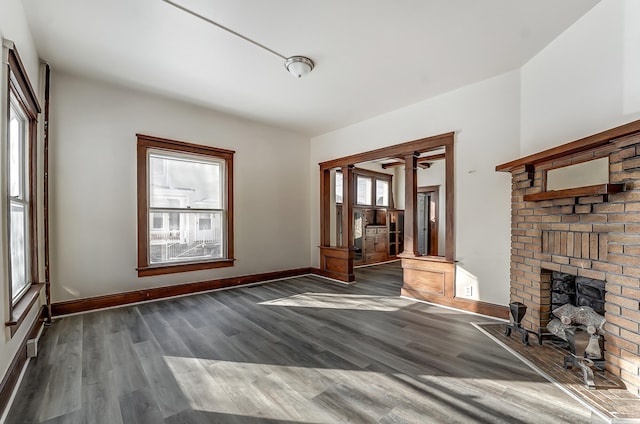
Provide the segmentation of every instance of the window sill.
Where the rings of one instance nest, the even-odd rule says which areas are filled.
[[[188,263],[165,265],[157,265],[137,268],[138,277],[143,277],[168,274],[194,271],[219,268],[230,267],[234,266],[235,259],[224,259],[222,260],[204,262]]]
[[[13,337],[28,314],[32,307],[38,299],[41,288],[44,287],[44,283],[33,283],[16,304],[13,306],[11,316],[9,321],[5,322],[5,326],[10,327],[11,335]]]

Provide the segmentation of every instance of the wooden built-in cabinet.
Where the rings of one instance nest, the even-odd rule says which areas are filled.
[[[388,259],[388,231],[386,226],[372,225],[374,226],[367,226],[365,233],[365,263],[372,263],[384,261]]]
[[[388,216],[388,255],[389,259],[394,259],[403,251],[404,235],[404,210],[390,210],[387,212]]]
[[[403,234],[403,215],[404,211],[400,210],[354,208],[353,216],[354,234],[354,245],[355,249],[354,264],[359,265],[375,263],[395,259],[398,253],[402,252]]]
[[[381,262],[394,259],[403,250],[404,210],[394,209],[392,186],[392,175],[364,169],[354,168],[353,173],[353,196],[350,201],[353,206],[352,224],[353,228],[353,251],[354,265],[361,265]],[[342,177],[343,171],[336,171],[336,240],[342,244],[343,207],[342,202],[344,189]]]

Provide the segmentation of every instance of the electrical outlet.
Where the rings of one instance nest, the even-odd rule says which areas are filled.
[[[27,350],[27,357],[29,358],[33,358],[37,356],[37,339],[29,339],[27,342],[26,346]]]
[[[465,296],[472,296],[473,290],[473,286],[469,285],[468,284],[465,288]]]

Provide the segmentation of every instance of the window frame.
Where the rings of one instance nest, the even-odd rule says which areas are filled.
[[[354,200],[355,201],[354,205],[361,206],[373,206],[374,204],[372,201],[374,197],[373,193],[375,185],[375,179],[373,176],[360,174],[354,172],[355,193]],[[361,194],[360,185],[360,180],[366,180],[370,183],[364,185],[369,188],[367,193],[363,197],[365,200],[365,202],[360,202],[359,199]]]
[[[22,222],[24,242],[23,252],[24,256],[24,284],[17,293],[14,293],[13,266],[11,257],[9,261],[10,278],[10,300],[14,306],[29,289],[34,273],[30,268],[33,255],[30,248],[31,242],[30,237],[31,231],[31,195],[30,190],[31,172],[30,154],[31,148],[30,143],[31,119],[27,111],[14,92],[10,89],[9,98],[9,124],[7,131],[11,139],[11,111],[15,109],[17,117],[22,122],[19,129],[18,152],[18,160],[16,164],[18,168],[18,191],[17,195],[12,195],[11,190],[13,167],[11,154],[12,146],[10,138],[7,145],[8,194],[7,234],[9,239],[10,253],[11,253],[13,221],[13,207],[18,206],[22,211],[23,218]]]
[[[373,188],[372,186],[372,191],[374,199],[374,206],[380,208],[390,208],[391,184],[391,180],[384,179],[380,178],[375,178],[375,182]],[[378,183],[382,183],[386,184],[386,200],[387,200],[386,204],[378,204]]]
[[[352,200],[352,206],[377,209],[386,209],[393,208],[393,175],[381,172],[374,171],[362,168],[354,168],[353,174],[354,196]],[[371,181],[371,189],[368,194],[368,203],[358,203],[358,177],[368,179]],[[387,205],[377,205],[377,194],[376,190],[378,181],[382,181],[387,183]],[[338,206],[343,203],[335,201]],[[337,170],[336,175],[341,173],[341,171]],[[337,192],[337,187],[335,184],[334,188]]]
[[[40,290],[44,284],[37,282],[38,276],[38,238],[36,209],[37,157],[38,115],[41,111],[39,103],[17,49],[14,43],[5,39],[3,43],[3,60],[6,64],[6,79],[3,83],[3,99],[6,110],[6,115],[2,120],[7,124],[2,137],[7,137],[4,147],[6,156],[4,177],[5,181],[3,191],[6,201],[6,220],[2,223],[7,233],[7,239],[10,243],[11,210],[12,199],[9,190],[9,175],[10,163],[9,150],[10,112],[12,101],[18,106],[26,119],[25,136],[23,140],[23,158],[22,183],[26,183],[22,188],[24,198],[19,202],[26,208],[25,217],[25,250],[26,272],[25,279],[27,283],[19,295],[14,299],[12,286],[11,255],[10,244],[7,245],[8,293],[9,320],[5,322],[5,326],[10,327],[11,337],[15,334],[34,304],[38,299]]]
[[[137,271],[139,277],[167,274],[217,268],[230,267],[234,265],[233,204],[233,162],[235,151],[162,138],[137,133],[137,180],[138,264]],[[149,216],[150,212],[148,154],[150,150],[162,150],[172,154],[193,155],[203,156],[224,161],[225,185],[224,199],[225,203],[224,208],[226,219],[226,224],[224,229],[226,245],[223,250],[227,254],[221,259],[211,259],[180,262],[151,264],[150,257],[150,245]]]

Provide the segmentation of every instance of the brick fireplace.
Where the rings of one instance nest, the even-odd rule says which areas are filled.
[[[551,271],[605,281],[605,368],[624,382],[631,393],[640,394],[640,158],[640,120],[604,132],[498,166],[495,170],[510,172],[512,177],[510,300],[524,303],[529,308],[522,325],[535,333],[544,328],[550,319],[551,303]],[[547,171],[570,165],[589,161],[600,158],[609,158],[609,182],[602,184],[558,190],[547,190]]]

